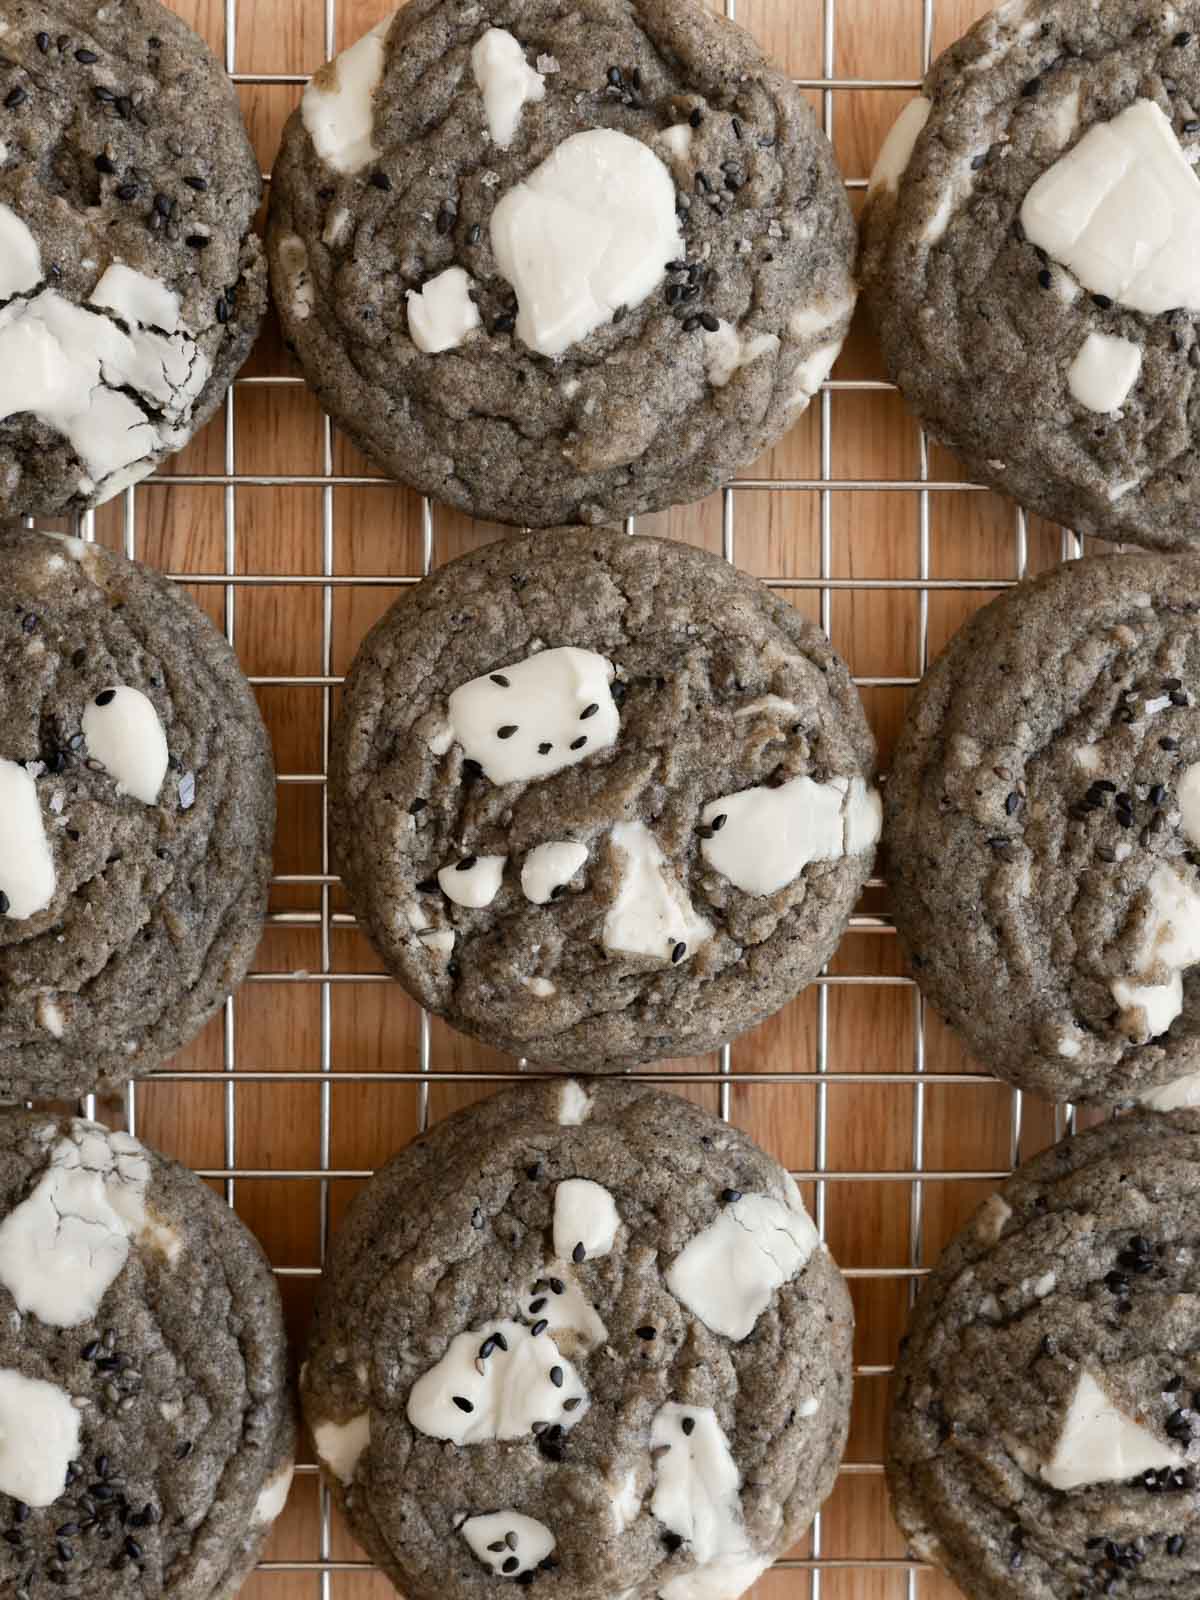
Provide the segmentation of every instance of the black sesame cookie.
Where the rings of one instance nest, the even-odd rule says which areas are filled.
[[[11,528],[0,530],[0,669],[4,699],[0,748],[0,1099],[69,1098],[152,1071],[193,1036],[249,968],[259,938],[270,872],[275,790],[270,749],[257,705],[225,641],[185,593],[160,576],[94,545]]]
[[[1200,418],[1195,380],[1200,360],[1200,196],[1193,167],[1200,154],[1200,6],[1147,0],[1008,0],[941,56],[888,138],[870,184],[863,228],[862,282],[892,376],[928,429],[961,456],[973,476],[1077,531],[1167,549],[1188,548],[1200,539],[1200,465],[1192,444]]]
[[[326,1477],[361,1543],[410,1600],[465,1600],[495,1592],[498,1579],[550,1588],[562,1600],[734,1600],[803,1532],[832,1485],[849,1424],[853,1314],[846,1288],[789,1175],[741,1133],[680,1098],[632,1083],[560,1079],[524,1087],[475,1105],[436,1126],[383,1169],[359,1197],[331,1250],[302,1379],[302,1400]]]
[[[1162,1106],[1187,1098],[1185,1080],[1200,1063],[1200,557],[1135,554],[1070,562],[1003,595],[972,618],[927,674],[909,711],[886,790],[886,838],[896,920],[922,990],[988,1066],[1010,1081],[1055,1099],[1106,1102],[1149,1097]]]
[[[0,96],[0,514],[67,514],[103,502],[150,473],[163,456],[182,447],[215,410],[248,352],[266,307],[266,261],[251,224],[260,199],[261,179],[231,84],[204,42],[156,0],[15,0],[5,6]]]
[[[539,1061],[592,1071],[708,1050],[773,1013],[815,976],[834,949],[872,864],[882,807],[870,784],[874,746],[847,670],[818,629],[761,585],[713,556],[676,543],[599,529],[500,541],[449,565],[406,592],[365,641],[348,679],[331,762],[332,835],[357,913],[389,968],[422,1004],[492,1044]]]
[[[510,0],[488,8],[463,0],[413,0],[317,74],[288,126],[274,171],[268,251],[282,325],[322,403],[366,452],[395,477],[478,516],[532,526],[601,522],[702,497],[775,441],[799,416],[828,373],[848,328],[855,299],[853,222],[828,143],[800,92],[743,31],[694,0]]]
[[[0,1118],[0,1591],[9,1596],[53,1594],[85,1600],[222,1600],[237,1590],[285,1501],[291,1478],[295,1431],[279,1296],[263,1252],[234,1214],[187,1169],[144,1148],[135,1138],[86,1121],[7,1110]]]
[[[1200,1362],[1194,1308],[1200,1287],[1197,1197],[1200,1192],[1200,1113],[1129,1116],[1063,1142],[1024,1166],[951,1244],[924,1285],[899,1364],[889,1438],[888,1479],[895,1514],[915,1553],[945,1569],[971,1600],[1081,1600],[1113,1594],[1132,1600],[1179,1600],[1200,1590]]]

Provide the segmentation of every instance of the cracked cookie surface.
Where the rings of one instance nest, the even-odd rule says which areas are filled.
[[[330,1486],[368,1552],[413,1600],[486,1595],[504,1578],[577,1600],[614,1596],[735,1600],[803,1531],[832,1485],[849,1422],[852,1315],[848,1293],[789,1176],[744,1135],[682,1099],[636,1084],[558,1079],[508,1092],[444,1120],[381,1170],[358,1198],[332,1246],[301,1386],[305,1411]]]
[[[273,178],[268,252],[283,327],[322,403],[365,451],[395,477],[478,516],[532,526],[601,522],[702,497],[776,440],[816,394],[846,334],[855,299],[853,222],[828,143],[794,84],[766,62],[749,34],[690,0],[512,1],[489,9],[457,0],[414,0],[319,73],[287,128]]]
[[[836,944],[872,863],[880,806],[870,783],[875,747],[847,670],[819,630],[760,584],[714,557],[669,541],[579,529],[498,542],[441,569],[404,595],[365,640],[348,679],[330,762],[333,839],[358,914],[389,968],[422,1004],[491,1044],[537,1060],[593,1072],[665,1056],[701,1054],[773,1013],[816,975]]]
[[[1145,0],[1007,0],[940,56],[884,146],[868,190],[860,268],[866,301],[880,335],[890,375],[928,429],[962,458],[972,478],[1079,532],[1166,549],[1187,549],[1200,538],[1200,475],[1192,442],[1200,419],[1197,249],[1200,195],[1193,168],[1200,153],[1200,7]]]
[[[923,1288],[900,1362],[889,1439],[888,1479],[894,1511],[914,1553],[943,1567],[973,1600],[1073,1600],[1074,1596],[1127,1595],[1132,1600],[1162,1600],[1194,1592],[1200,1577],[1200,1530],[1195,1491],[1200,1461],[1200,1375],[1193,1309],[1198,1288],[1196,1198],[1200,1177],[1200,1115],[1189,1111],[1127,1117],[1064,1141],[1024,1166],[951,1243]]]
[[[81,1120],[9,1111],[0,1113],[0,1464],[0,1587],[8,1595],[51,1593],[88,1600],[157,1595],[165,1600],[226,1600],[240,1587],[287,1496],[296,1439],[280,1303],[272,1273],[256,1242],[234,1214],[191,1173],[128,1136]]]
[[[101,503],[150,473],[164,456],[182,447],[217,408],[257,333],[266,305],[266,259],[251,226],[261,195],[261,178],[230,82],[200,38],[155,0],[59,0],[51,6],[20,0],[6,8],[0,99],[0,514],[63,515]]]
[[[157,574],[94,545],[10,528],[0,532],[0,650],[4,663],[5,707],[0,742],[0,797],[5,819],[0,850],[0,1096],[7,1099],[74,1097],[151,1071],[190,1040],[248,969],[259,940],[269,878],[274,821],[274,784],[270,748],[256,703],[225,641],[184,592]]]
[[[888,873],[897,924],[923,992],[962,1033],[975,1054],[1001,1076],[1052,1098],[1109,1103],[1139,1097],[1166,1106],[1200,1097],[1200,872],[1200,718],[1200,560],[1134,554],[1072,561],[1009,592],[972,617],[927,674],[909,711],[886,790]]]

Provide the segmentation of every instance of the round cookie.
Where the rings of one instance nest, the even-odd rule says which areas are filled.
[[[327,1480],[366,1550],[410,1600],[472,1600],[507,1579],[572,1600],[735,1599],[803,1532],[832,1486],[848,1429],[853,1315],[847,1290],[790,1177],[744,1135],[682,1099],[632,1083],[561,1079],[528,1086],[475,1105],[439,1124],[382,1169],[357,1199],[330,1252],[301,1386],[305,1412]]]
[[[215,410],[249,351],[265,310],[267,267],[251,225],[261,196],[261,178],[231,84],[204,42],[156,0],[125,0],[118,6],[93,0],[41,0],[7,9],[0,95],[0,515],[73,513],[103,502],[152,472],[164,456],[182,447]]]
[[[886,838],[895,917],[923,992],[991,1069],[1018,1085],[1056,1099],[1110,1103],[1134,1097],[1169,1106],[1200,1091],[1200,900],[1200,558],[1131,554],[1071,562],[1009,591],[973,617],[930,670],[911,705],[886,788]]]
[[[133,1137],[81,1120],[10,1111],[0,1115],[0,1590],[11,1596],[52,1594],[102,1600],[224,1600],[239,1588],[286,1499],[291,1479],[295,1429],[279,1296],[272,1273],[255,1240],[232,1212],[185,1168],[146,1149]]]
[[[834,949],[872,864],[881,806],[870,784],[874,746],[848,672],[821,632],[763,586],[711,555],[668,541],[579,529],[501,541],[448,565],[405,593],[367,638],[349,675],[330,765],[333,838],[357,914],[389,968],[423,1005],[496,1046],[531,1059],[593,1072],[667,1056],[700,1055],[773,1013],[815,977]]]
[[[1133,1600],[1162,1600],[1194,1593],[1200,1580],[1200,1504],[1195,1493],[1200,1465],[1200,1372],[1193,1310],[1199,1285],[1196,1199],[1200,1188],[1200,1115],[1183,1112],[1122,1119],[1063,1142],[1024,1166],[949,1246],[922,1291],[898,1369],[886,1467],[894,1512],[915,1553],[945,1569],[971,1600],[1064,1600],[1114,1594]]]
[[[531,526],[603,522],[703,497],[773,443],[799,416],[832,367],[854,310],[854,225],[830,148],[799,89],[766,61],[750,35],[693,0],[588,0],[566,9],[555,0],[513,0],[488,10],[456,0],[413,0],[317,73],[287,128],[272,180],[268,251],[280,319],[308,379],[335,420],[387,473],[476,516]]]
[[[270,749],[257,705],[226,642],[185,592],[157,574],[94,545],[12,528],[0,531],[0,675],[4,705],[0,735],[0,1099],[71,1098],[151,1072],[192,1037],[249,969],[259,939],[270,877],[275,787]]]
[[[1200,196],[1193,167],[1200,154],[1200,7],[1119,0],[1008,0],[941,56],[886,141],[870,184],[863,229],[862,282],[892,376],[928,430],[960,455],[973,478],[1012,495],[1026,507],[1084,533],[1166,549],[1188,549],[1200,540],[1200,468],[1192,443],[1200,418],[1193,380],[1200,361]]]

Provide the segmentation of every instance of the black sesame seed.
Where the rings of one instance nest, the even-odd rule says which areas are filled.
[[[1021,92],[1023,97],[1030,98],[1034,96],[1040,91],[1041,86],[1041,79],[1036,77],[1026,82],[1022,87]]]
[[[1042,289],[1047,290],[1052,286],[1053,278],[1052,273],[1047,269],[1043,268],[1038,274],[1037,280],[1039,285]]]
[[[115,163],[105,153],[99,153],[94,160],[94,164],[97,171],[105,175],[115,175],[118,170]]]
[[[569,749],[576,750],[583,748],[587,742],[587,736],[581,736],[570,742]]]
[[[673,964],[678,964],[683,958],[686,953],[687,946],[685,942],[679,941],[673,947],[671,953],[671,960]]]
[[[562,1295],[565,1291],[565,1283],[560,1279],[551,1277],[547,1280],[552,1293],[556,1295]]]
[[[699,313],[698,319],[702,328],[707,332],[712,333],[716,333],[719,329],[719,319],[710,312],[705,311]]]
[[[500,727],[497,731],[497,737],[502,740],[506,740],[515,735],[518,730],[518,725],[508,724]]]
[[[495,335],[514,331],[516,319],[514,315],[507,313],[494,319],[491,330]]]
[[[1005,811],[1007,815],[1012,816],[1020,807],[1022,802],[1021,797],[1018,792],[1012,791],[1007,796],[1005,802]]]
[[[382,191],[390,191],[392,187],[392,183],[387,174],[380,170],[376,170],[371,173],[369,181],[373,186]]]
[[[473,1412],[474,1406],[472,1402],[464,1397],[455,1395],[451,1397],[455,1406],[463,1412],[468,1414]]]
[[[99,59],[98,53],[86,48],[79,48],[74,53],[75,58],[80,64],[88,65],[96,63]]]
[[[208,249],[212,241],[208,235],[195,234],[186,235],[185,242],[187,246],[196,250],[201,251]]]
[[[154,198],[154,208],[157,213],[165,218],[169,218],[173,213],[175,202],[171,197],[159,191]]]
[[[26,1503],[19,1501],[14,1501],[13,1510],[13,1519],[15,1523],[22,1524],[27,1520],[30,1514],[30,1508]]]
[[[734,1188],[728,1187],[722,1191],[721,1200],[727,1204],[732,1204],[742,1200],[742,1192]]]
[[[725,825],[727,821],[727,814],[721,813],[712,818],[709,825],[714,833],[720,831]]]
[[[1102,310],[1107,310],[1112,308],[1114,301],[1109,297],[1099,293],[1092,294],[1093,301],[1098,308]]]
[[[508,1547],[504,1540],[498,1540],[488,1545],[487,1548],[490,1553],[500,1553]]]
[[[417,892],[425,894],[431,894],[440,892],[440,886],[436,878],[430,878],[417,883],[416,888]]]
[[[6,893],[0,890],[0,916],[6,916],[10,909],[10,900]]]
[[[14,1529],[4,1530],[3,1537],[11,1546],[18,1547],[23,1543],[22,1535]]]
[[[1185,1547],[1185,1540],[1180,1534],[1174,1534],[1167,1539],[1166,1546],[1166,1550],[1167,1554],[1174,1557],[1182,1554]]]
[[[535,1314],[543,1310],[547,1303],[545,1297],[540,1297],[529,1304],[529,1312],[531,1315]]]
[[[127,1537],[124,1542],[124,1548],[126,1553],[134,1560],[140,1560],[143,1556],[143,1550],[141,1545],[132,1537]]]
[[[93,1339],[86,1344],[82,1349],[80,1353],[81,1359],[85,1361],[92,1361],[98,1353],[100,1349],[100,1339]]]
[[[435,224],[437,233],[444,236],[452,230],[457,219],[457,214],[450,206],[444,205],[439,209]]]
[[[482,232],[480,224],[474,224],[467,233],[467,244],[470,246],[478,245],[481,239]]]
[[[176,1447],[175,1454],[176,1458],[182,1460],[191,1454],[193,1446],[192,1441],[184,1440]]]
[[[547,742],[543,742],[538,745],[538,752],[544,755],[550,753],[553,747],[551,743]]]
[[[641,1339],[646,1341],[650,1341],[655,1339],[657,1335],[657,1329],[650,1325],[644,1325],[635,1330],[636,1336]]]
[[[9,91],[4,100],[4,106],[9,109],[16,109],[28,99],[28,91],[23,87],[18,85]]]
[[[183,178],[184,183],[196,192],[201,193],[206,192],[209,186],[207,180],[198,175],[188,175]]]
[[[139,190],[137,183],[133,182],[125,182],[116,188],[115,193],[118,199],[127,203],[137,197]]]
[[[1182,31],[1174,36],[1172,43],[1175,48],[1183,48],[1191,41],[1192,35],[1190,31]]]
[[[510,687],[510,680],[502,674],[496,673],[490,675],[491,681],[502,687]]]
[[[701,319],[697,316],[688,316],[681,325],[683,332],[688,333],[696,331],[701,325]]]
[[[65,1540],[60,1539],[56,1541],[55,1549],[60,1560],[65,1563],[69,1563],[74,1557],[74,1551],[72,1546]]]
[[[462,763],[462,770],[465,775],[472,779],[482,776],[483,770],[481,763],[473,758],[465,758]]]
[[[711,192],[711,183],[703,172],[699,171],[695,174],[694,181],[694,186],[697,193],[707,193]]]
[[[502,1566],[502,1572],[509,1573],[516,1571],[520,1564],[519,1559],[515,1556],[509,1556],[504,1562]]]
[[[597,703],[592,703],[581,712],[579,720],[586,720],[598,713],[599,707]]]
[[[1159,739],[1158,743],[1160,748],[1166,751],[1176,751],[1180,748],[1178,739],[1168,737],[1164,737]]]
[[[661,1541],[665,1548],[672,1554],[678,1551],[682,1546],[684,1542],[683,1538],[679,1534],[669,1531],[662,1534]]]
[[[695,1425],[695,1419],[689,1416],[682,1419],[681,1424],[681,1429],[685,1436],[689,1436],[694,1431]]]
[[[697,107],[692,110],[689,116],[689,123],[692,128],[699,128],[703,121],[703,112]]]
[[[582,1242],[578,1242],[575,1246],[572,1252],[572,1259],[575,1264],[580,1264],[585,1260],[586,1254],[585,1246]]]
[[[565,1376],[562,1367],[557,1365],[551,1368],[548,1375],[552,1384],[556,1387],[561,1388],[565,1380]]]
[[[496,1346],[503,1352],[507,1353],[509,1348],[505,1337],[500,1331],[492,1335]]]
[[[547,1319],[541,1318],[532,1325],[531,1332],[531,1336],[538,1337],[548,1329],[549,1324]]]
[[[567,884],[558,884],[553,887],[551,891],[550,897],[553,901],[562,898],[567,892]]]
[[[35,40],[37,47],[42,54],[48,54],[51,42],[49,34],[43,31],[35,34]]]
[[[476,855],[472,854],[461,859],[455,866],[455,870],[459,872],[465,872],[473,869],[477,863],[478,859]]]
[[[115,700],[116,692],[114,689],[106,689],[95,696],[95,704],[99,707],[105,707]]]
[[[563,1411],[568,1413],[573,1412],[582,1404],[582,1397],[570,1397],[563,1402]]]

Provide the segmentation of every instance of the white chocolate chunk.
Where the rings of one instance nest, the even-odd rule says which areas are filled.
[[[553,1230],[553,1239],[556,1255],[563,1261],[574,1260],[581,1244],[586,1260],[611,1252],[621,1224],[616,1204],[610,1192],[600,1184],[586,1179],[573,1178],[559,1182],[556,1188]]]
[[[1200,1073],[1192,1073],[1142,1092],[1136,1098],[1141,1104],[1159,1112],[1200,1105]]]
[[[806,406],[827,378],[842,348],[842,338],[819,347],[795,367],[793,374],[795,387],[789,402],[790,406]]]
[[[772,1557],[754,1552],[742,1520],[740,1500],[740,1476],[723,1431],[712,1409],[668,1403],[657,1412],[651,1428],[650,1446],[655,1455],[655,1486],[651,1504],[652,1513],[667,1529],[685,1541],[696,1567],[665,1582],[656,1591],[666,1600],[734,1600],[769,1566]]]
[[[107,1292],[126,1264],[133,1240],[146,1238],[149,1227],[145,1203],[151,1168],[142,1146],[128,1135],[110,1133],[100,1126],[76,1119],[69,1132],[51,1147],[45,1171],[30,1193],[0,1223],[0,1279],[19,1310],[50,1326],[71,1329],[95,1316]]]
[[[252,1516],[252,1524],[261,1527],[275,1522],[286,1505],[294,1475],[294,1462],[289,1460],[265,1483],[257,1498]]]
[[[1092,125],[1081,139],[1031,186],[1022,206],[1020,218],[1028,240],[1068,268],[1090,292],[1102,294],[1132,309],[1154,315],[1176,308],[1200,311],[1200,184],[1180,147],[1170,122],[1155,102],[1140,98],[1108,122]]]
[[[317,73],[304,91],[301,103],[302,120],[320,158],[336,171],[347,174],[359,171],[380,155],[374,143],[374,97],[384,69],[386,37],[395,14],[386,17],[359,40]]]
[[[448,898],[458,905],[475,909],[486,907],[493,901],[501,886],[506,857],[502,855],[465,857],[462,862],[439,869],[437,876],[439,884]]]
[[[847,320],[852,316],[856,302],[856,292],[851,284],[851,293],[844,298],[819,300],[797,310],[789,320],[789,331],[793,338],[802,341],[813,337]]]
[[[1165,1033],[1177,1016],[1181,1013],[1183,1005],[1182,975],[1176,971],[1164,985],[1139,985],[1116,979],[1111,985],[1112,996],[1128,1021],[1138,1034],[1153,1038]]]
[[[1191,843],[1200,845],[1200,763],[1193,763],[1186,768],[1176,783],[1175,789],[1177,802],[1180,810],[1182,831]]]
[[[325,1421],[318,1423],[313,1430],[314,1445],[321,1462],[345,1485],[353,1480],[359,1459],[370,1442],[370,1417],[368,1412],[364,1412],[343,1423]]]
[[[303,239],[294,234],[287,234],[280,239],[277,248],[278,259],[286,281],[286,300],[296,321],[307,321],[312,314],[315,304],[315,289],[310,270],[307,247]]]
[[[686,947],[681,959],[687,959],[712,937],[712,925],[694,909],[688,895],[650,830],[640,820],[615,824],[610,834],[619,874],[618,889],[606,915],[603,932],[603,946],[611,951],[670,960],[679,943]]]
[[[1119,409],[1136,382],[1141,368],[1142,354],[1139,346],[1125,339],[1094,332],[1088,335],[1068,370],[1067,381],[1070,392],[1078,402],[1094,412],[1109,413]]]
[[[482,95],[490,136],[500,149],[508,149],[513,142],[524,105],[544,99],[545,87],[541,74],[527,64],[520,42],[507,29],[489,28],[474,45],[471,54],[471,63],[476,83]]]
[[[127,686],[114,686],[101,691],[85,708],[82,719],[82,729],[90,757],[100,762],[117,783],[118,792],[129,794],[145,805],[156,805],[167,769],[169,756],[165,733],[154,705],[142,692]]]
[[[42,280],[43,275],[40,250],[35,237],[24,220],[8,206],[0,204],[0,298],[6,299],[17,294],[26,293],[36,287]]]
[[[512,286],[520,304],[515,332],[530,349],[554,357],[610,320],[618,307],[638,307],[663,281],[666,261],[686,255],[675,207],[675,186],[665,165],[647,145],[613,129],[595,128],[568,137],[529,176],[508,191],[494,209],[490,223],[491,241],[499,269]]]
[[[573,841],[553,841],[535,847],[526,857],[521,870],[521,887],[526,898],[536,904],[546,904],[551,900],[554,890],[566,885],[588,858],[587,846]]]
[[[407,310],[409,331],[416,347],[427,353],[440,353],[460,345],[469,334],[480,325],[480,314],[469,294],[471,279],[461,267],[450,267],[425,282],[420,290],[407,290]]]
[[[1151,903],[1142,945],[1135,962],[1135,973],[1154,979],[1164,966],[1168,969],[1167,978],[1144,984],[1124,979],[1113,980],[1110,987],[1127,1029],[1138,1036],[1155,1037],[1166,1030],[1183,1009],[1182,973],[1200,961],[1200,894],[1172,868],[1160,863],[1146,883]]]
[[[624,1532],[635,1521],[641,1510],[642,1494],[639,1488],[636,1468],[630,1468],[618,1483],[607,1482],[605,1486],[609,1497],[615,1526],[618,1533]]]
[[[659,133],[658,140],[666,149],[672,165],[675,169],[682,183],[690,185],[693,179],[691,161],[692,129],[688,123],[678,123],[670,126]]]
[[[1118,1410],[1105,1391],[1086,1370],[1080,1376],[1051,1459],[1041,1467],[1041,1477],[1052,1487],[1064,1491],[1097,1483],[1120,1482],[1150,1471],[1179,1466],[1183,1460],[1182,1452]]]
[[[868,193],[873,196],[881,190],[896,191],[908,167],[915,144],[929,117],[933,103],[925,97],[918,96],[908,102],[896,118],[883,143],[869,179]]]
[[[530,1329],[508,1319],[454,1337],[441,1359],[415,1382],[408,1397],[407,1416],[412,1426],[430,1437],[449,1440],[459,1446],[490,1440],[507,1440],[528,1436],[535,1421],[560,1424],[566,1432],[584,1418],[590,1405],[585,1387],[574,1368],[546,1332],[533,1336]],[[486,1359],[480,1356],[480,1350],[490,1341],[494,1345]],[[564,1411],[564,1401],[580,1400],[577,1408]],[[508,1349],[494,1344],[498,1334]]]
[[[819,1244],[818,1232],[805,1211],[788,1207],[772,1197],[752,1194],[724,1206],[714,1221],[693,1237],[667,1269],[665,1279],[669,1291],[713,1331],[738,1342],[748,1336],[776,1290],[800,1271]]]
[[[538,998],[548,998],[557,993],[557,987],[553,982],[542,977],[534,977],[521,980],[527,989]]]
[[[458,1530],[480,1562],[498,1576],[515,1578],[522,1573],[536,1568],[555,1548],[556,1540],[549,1528],[535,1519],[512,1510],[506,1510],[467,1518]]]
[[[534,781],[570,767],[615,744],[620,728],[620,715],[609,688],[615,672],[610,662],[594,652],[569,646],[546,650],[464,684],[449,695],[448,712],[452,733],[467,757],[477,760],[493,784]]]
[[[592,1099],[575,1078],[566,1082],[560,1090],[558,1120],[560,1125],[569,1126],[582,1125],[590,1116],[593,1105]]]
[[[57,1384],[27,1377],[15,1369],[4,1368],[0,1370],[0,1491],[25,1505],[39,1508],[52,1505],[64,1491],[69,1463],[78,1456],[82,1417],[68,1392]]]
[[[22,921],[46,909],[53,899],[56,883],[54,860],[45,831],[35,779],[17,762],[0,758],[0,853],[0,889],[7,901],[6,917]]]
[[[139,327],[160,329],[164,334],[174,334],[181,328],[179,295],[161,281],[116,261],[104,273],[89,297],[89,304],[112,310],[134,329]]]
[[[802,775],[774,788],[759,786],[709,802],[701,813],[701,821],[710,827],[722,815],[726,820],[700,844],[704,860],[743,892],[759,896],[773,894],[793,882],[810,862],[831,860],[872,850],[878,839],[883,815],[879,793],[859,779],[835,778],[821,785]]]
[[[715,388],[725,387],[740,369],[749,365],[763,355],[777,352],[781,342],[774,333],[765,333],[744,337],[729,323],[719,320],[716,332],[704,332],[705,353],[704,358],[709,383]]]
[[[992,1194],[976,1214],[973,1226],[975,1232],[979,1239],[986,1243],[994,1243],[999,1239],[1006,1224],[1013,1214],[1012,1210],[999,1194]]]

